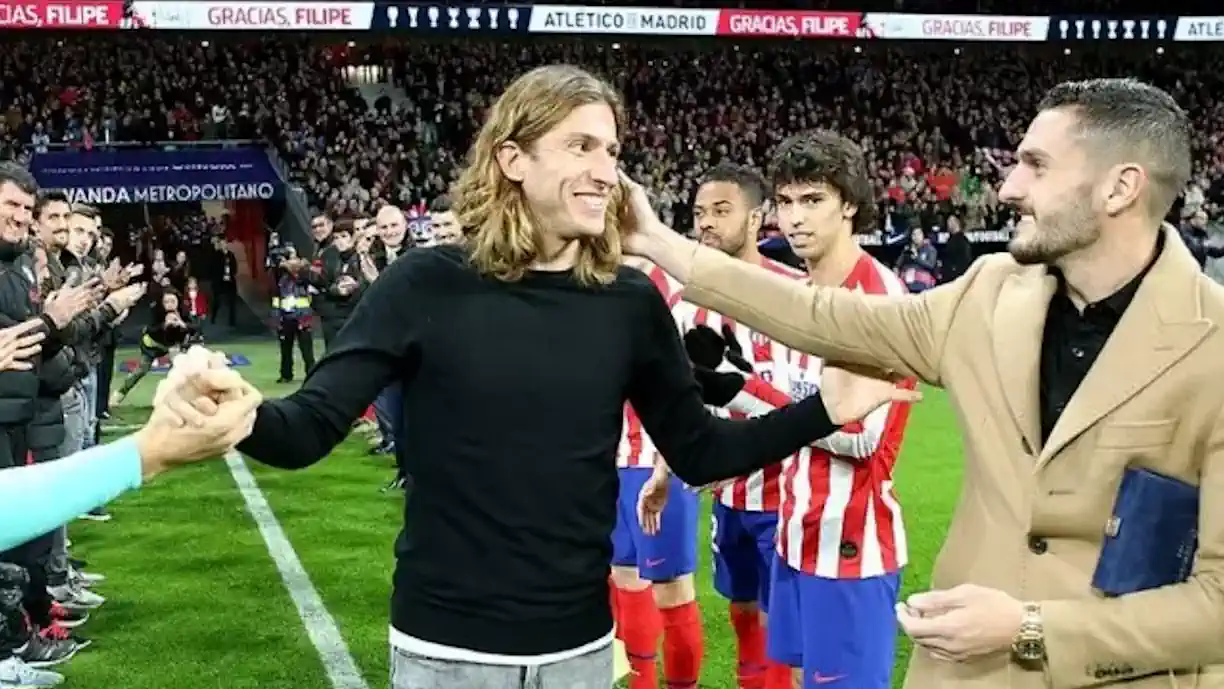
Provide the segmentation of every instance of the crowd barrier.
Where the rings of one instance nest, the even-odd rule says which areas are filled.
[[[929,14],[751,9],[704,9],[514,4],[500,5],[452,3],[293,1],[238,2],[229,0],[99,0],[21,1],[0,3],[0,29],[91,29],[100,30],[141,29],[188,31],[377,31],[444,35],[455,34],[519,34],[661,36],[699,36],[749,38],[1042,42],[1210,42],[1224,40],[1224,16],[1181,16],[1156,13],[1141,15],[1103,15],[1063,14],[1050,16]]]

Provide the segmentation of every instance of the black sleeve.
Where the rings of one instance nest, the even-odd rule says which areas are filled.
[[[716,418],[708,412],[668,307],[657,290],[652,289],[647,328],[638,343],[637,361],[630,385],[629,399],[647,431],[674,473],[689,485],[704,485],[715,481],[742,476],[785,459],[792,454],[839,429],[830,419],[819,394],[753,419],[732,420]]]
[[[283,399],[266,401],[260,406],[252,434],[237,447],[240,451],[265,464],[288,469],[304,468],[322,459],[348,434],[351,425],[390,383],[410,377],[416,365],[417,340],[412,281],[415,266],[413,262],[398,262],[379,280],[373,284],[338,334],[332,346],[311,372],[298,391]]]

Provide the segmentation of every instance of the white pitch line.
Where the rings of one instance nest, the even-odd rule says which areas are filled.
[[[308,635],[319,655],[333,689],[369,689],[333,618],[324,605],[295,551],[241,455],[237,451],[226,454],[226,462],[232,476],[257,527],[293,601]]]

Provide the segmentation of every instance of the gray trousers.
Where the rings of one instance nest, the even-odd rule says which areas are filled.
[[[396,648],[391,648],[391,689],[610,689],[613,684],[614,664],[612,644],[583,655],[558,662],[537,666],[489,665],[424,657]]]
[[[64,419],[65,437],[58,450],[58,457],[63,458],[82,450],[90,433],[91,424],[88,418],[90,406],[85,386],[79,382],[61,397]],[[61,526],[52,532],[52,541],[51,550],[46,569],[49,585],[58,586],[66,583],[69,571],[69,556],[67,546],[67,526]]]

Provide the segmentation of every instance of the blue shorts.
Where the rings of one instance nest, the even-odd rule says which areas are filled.
[[[652,474],[652,468],[619,468],[620,486],[616,526],[612,536],[613,554],[612,566],[636,567],[641,578],[654,582],[665,582],[695,572],[697,565],[697,525],[699,513],[699,497],[676,477],[672,477],[667,503],[662,515],[660,532],[654,536],[647,536],[642,530],[637,518],[637,501],[641,489]]]
[[[900,572],[864,579],[829,579],[798,572],[778,557],[774,565],[768,627],[767,652],[774,661],[803,669],[804,689],[826,689],[841,687],[860,689],[890,689],[897,634],[895,607],[899,595],[901,576]]]
[[[712,519],[713,527],[712,539],[714,584],[719,594],[733,602],[757,602],[763,611],[768,609],[772,565],[776,557],[775,543],[778,518],[776,512],[761,512],[737,510],[716,502],[713,507]]]

